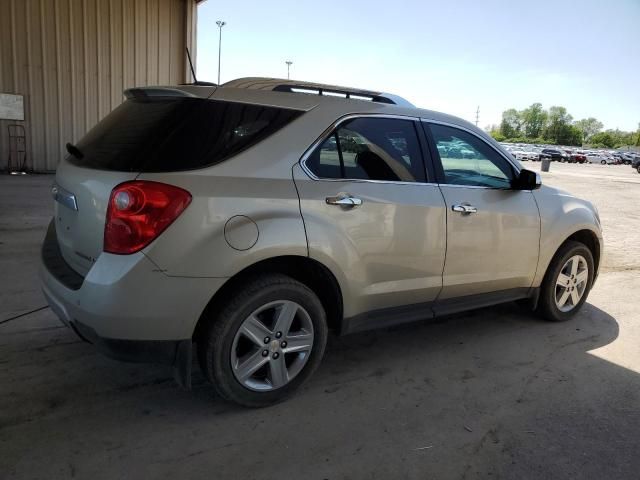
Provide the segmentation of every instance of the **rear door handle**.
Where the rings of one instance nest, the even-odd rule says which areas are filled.
[[[456,204],[452,206],[452,210],[459,213],[466,214],[477,213],[477,208],[471,205],[463,204]]]
[[[336,196],[328,197],[327,196],[325,200],[328,205],[335,205],[347,208],[353,208],[362,205],[363,201],[359,198],[354,197],[348,194],[339,194]]]

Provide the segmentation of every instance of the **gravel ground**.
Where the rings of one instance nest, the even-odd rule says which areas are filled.
[[[520,479],[637,479],[640,468],[640,352],[640,256],[637,252],[640,227],[640,176],[627,166],[553,164],[543,181],[593,201],[601,214],[606,244],[601,274],[586,306],[571,323],[546,324],[511,304],[477,311],[428,324],[419,324],[330,340],[327,356],[314,378],[290,401],[267,409],[247,410],[222,402],[197,372],[193,392],[182,392],[173,383],[170,371],[157,366],[122,364],[103,357],[60,325],[48,308],[0,324],[0,478],[185,478],[432,479],[493,478]],[[0,321],[45,305],[36,280],[38,249],[51,213],[48,176],[0,177]],[[528,162],[527,167],[538,170],[540,164]]]

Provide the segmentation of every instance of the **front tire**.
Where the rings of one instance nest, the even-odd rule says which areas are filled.
[[[278,403],[294,393],[312,374],[321,362],[327,342],[328,330],[325,311],[317,296],[305,285],[289,277],[279,274],[270,274],[257,277],[246,282],[238,292],[210,318],[198,343],[199,360],[203,372],[222,398],[246,407],[262,407]]]
[[[591,288],[595,271],[593,256],[588,247],[580,242],[572,241],[567,241],[558,251],[549,265],[542,284],[537,311],[542,317],[550,321],[566,321],[578,312],[586,300]]]

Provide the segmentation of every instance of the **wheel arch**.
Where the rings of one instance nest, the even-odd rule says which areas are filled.
[[[596,234],[592,231],[587,229],[582,229],[570,235],[560,246],[558,250],[568,241],[577,241],[587,246],[593,255],[594,265],[594,281],[599,270],[601,255],[601,247],[600,240]]]
[[[227,280],[215,293],[209,301],[197,322],[193,335],[193,341],[197,340],[203,332],[207,319],[232,295],[234,290],[241,288],[243,284],[249,278],[268,273],[279,273],[289,276],[310,288],[318,297],[322,304],[327,315],[328,327],[333,330],[340,330],[343,314],[343,300],[342,291],[334,274],[324,265],[316,260],[302,256],[289,255],[273,257],[261,260],[241,270]]]
[[[591,251],[594,262],[594,282],[597,277],[599,270],[602,250],[600,238],[598,236],[594,231],[587,228],[583,228],[566,236],[562,242],[557,247],[547,261],[543,272],[540,276],[540,282],[545,277],[553,259],[561,248],[569,241],[577,241],[585,245]]]

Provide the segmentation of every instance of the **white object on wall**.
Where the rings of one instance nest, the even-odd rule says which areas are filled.
[[[21,95],[2,93],[0,93],[0,119],[9,120],[24,121],[24,97]]]

